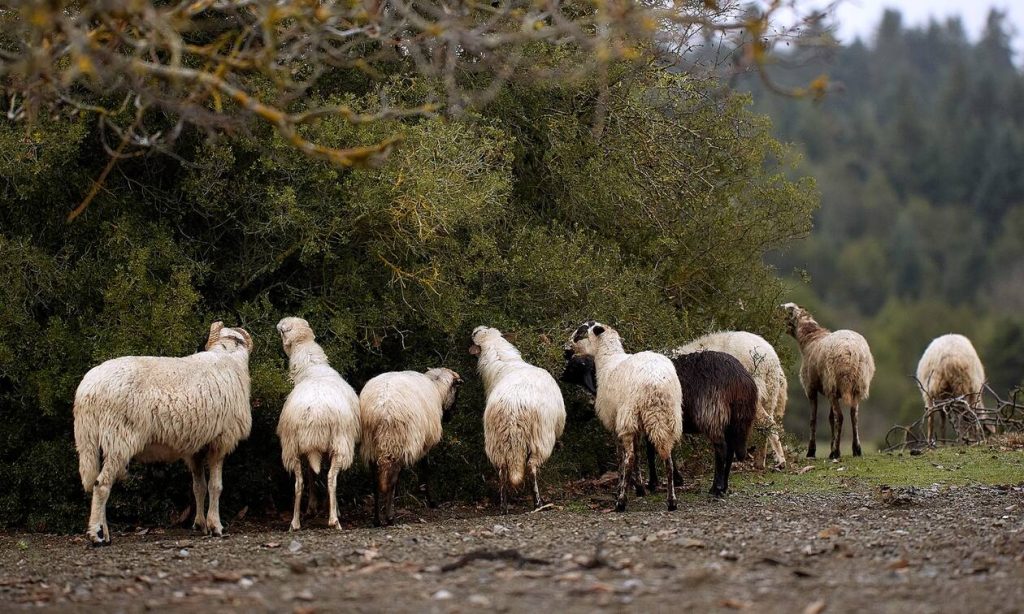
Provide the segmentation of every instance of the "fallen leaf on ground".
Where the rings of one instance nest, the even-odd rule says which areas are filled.
[[[834,525],[820,531],[817,535],[818,538],[823,539],[828,539],[840,535],[843,530],[839,527]]]
[[[749,608],[752,604],[748,602],[732,599],[725,599],[720,602],[720,605],[727,608],[740,610]]]
[[[811,603],[803,609],[803,614],[820,614],[825,610],[826,606],[826,602],[823,600],[819,600]]]

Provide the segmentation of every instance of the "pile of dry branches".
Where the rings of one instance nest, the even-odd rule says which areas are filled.
[[[907,449],[915,451],[939,444],[968,445],[983,442],[990,436],[1000,433],[1024,432],[1024,389],[1016,388],[1010,391],[1009,398],[1003,398],[987,384],[979,393],[935,400],[928,397],[920,381],[913,378],[928,400],[923,415],[910,425],[894,425],[886,434],[884,451],[889,452]],[[944,431],[930,443],[927,436],[926,426],[930,416],[938,423],[944,416],[952,431],[952,437],[947,438]],[[976,396],[982,401],[972,407],[970,400]]]

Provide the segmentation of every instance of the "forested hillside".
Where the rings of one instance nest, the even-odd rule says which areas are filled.
[[[958,331],[974,339],[993,387],[1003,392],[1024,380],[1024,75],[1013,61],[1010,29],[1000,13],[992,12],[980,40],[969,40],[958,20],[906,28],[897,12],[886,12],[872,40],[851,42],[822,53],[819,43],[822,32],[809,32],[803,44],[772,71],[781,84],[805,83],[825,72],[837,90],[818,101],[798,101],[765,92],[763,85],[751,80],[757,109],[771,116],[779,139],[793,143],[806,154],[800,169],[816,178],[823,197],[812,236],[773,258],[783,274],[792,274],[794,300],[806,303],[826,326],[855,328],[865,333],[875,353],[878,370],[871,399],[862,414],[868,438],[879,438],[892,422],[913,420],[921,411],[920,398],[910,377],[928,340],[939,334]],[[806,403],[794,381],[789,426],[806,432]]]

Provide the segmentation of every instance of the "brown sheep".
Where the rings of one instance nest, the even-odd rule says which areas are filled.
[[[802,357],[800,380],[810,403],[810,436],[807,457],[814,458],[816,450],[817,397],[819,393],[827,397],[831,405],[830,420],[832,435],[830,459],[840,459],[840,443],[843,420],[841,401],[849,405],[853,440],[853,456],[862,455],[858,424],[859,403],[869,397],[870,384],[875,371],[874,361],[867,341],[859,334],[850,330],[831,331],[819,325],[808,311],[793,303],[787,303],[781,306],[786,315],[787,332],[798,341]]]

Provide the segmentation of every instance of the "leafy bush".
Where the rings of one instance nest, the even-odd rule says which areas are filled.
[[[97,134],[81,123],[46,123],[26,137],[23,126],[0,123],[0,188],[7,204],[0,215],[0,371],[0,480],[0,524],[54,530],[79,529],[86,509],[73,448],[72,401],[76,385],[91,366],[120,355],[185,355],[202,343],[210,320],[221,319],[252,332],[253,434],[226,462],[224,506],[228,519],[243,506],[266,513],[288,506],[292,490],[281,468],[274,427],[289,384],[274,324],[286,314],[308,318],[333,363],[357,388],[380,371],[449,365],[470,381],[438,451],[443,496],[474,498],[487,493],[492,475],[482,451],[482,391],[466,349],[471,328],[485,322],[507,331],[529,360],[558,373],[561,345],[570,329],[585,318],[600,318],[620,327],[630,349],[672,346],[711,327],[741,327],[777,339],[781,330],[774,314],[780,288],[761,254],[807,232],[816,194],[809,180],[786,180],[787,154],[769,135],[767,121],[748,112],[746,98],[712,96],[715,83],[650,69],[621,79],[609,96],[602,130],[595,130],[596,92],[592,84],[510,88],[485,110],[458,121],[437,117],[353,125],[330,117],[305,128],[317,142],[368,142],[400,132],[405,142],[376,170],[344,171],[304,158],[268,130],[255,129],[217,138],[183,134],[174,154],[120,160],[86,213],[69,225],[63,221],[107,162]],[[111,518],[162,522],[189,503],[189,481],[182,467],[132,465],[130,478],[114,489]],[[609,464],[613,449],[578,392],[567,391],[571,406],[564,444],[545,471],[559,479],[593,474]],[[363,469],[347,472],[339,488],[343,502],[359,500],[370,490]],[[415,100],[427,85],[414,81],[392,83],[387,95]],[[346,97],[353,106],[374,109],[375,97]],[[321,91],[326,100],[342,93]]]

